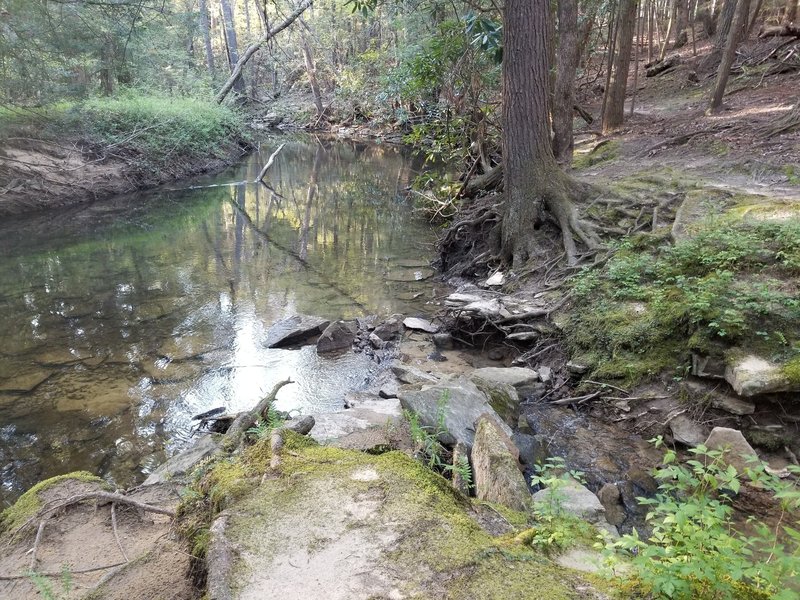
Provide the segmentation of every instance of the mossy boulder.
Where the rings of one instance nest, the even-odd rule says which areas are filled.
[[[516,599],[530,595],[551,599],[596,597],[596,588],[581,575],[558,566],[528,546],[515,542],[513,533],[495,538],[479,526],[474,506],[443,479],[404,454],[395,451],[376,456],[334,448],[300,445],[283,454],[281,472],[264,477],[259,485],[227,507],[214,522],[208,556],[210,598],[234,600],[261,597],[265,589],[276,597],[291,599],[444,598]]]

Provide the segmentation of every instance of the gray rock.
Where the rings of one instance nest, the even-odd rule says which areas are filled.
[[[188,473],[201,461],[219,452],[219,446],[214,438],[209,434],[198,439],[193,445],[174,456],[155,470],[148,476],[143,485],[149,486],[179,479]]]
[[[795,391],[800,391],[800,385],[792,382],[785,372],[781,365],[773,363],[752,354],[738,357],[728,364],[725,373],[725,378],[739,396],[750,397],[762,394]]]
[[[756,463],[751,462],[747,459],[754,456],[757,457],[757,453],[747,441],[739,430],[722,427],[715,427],[711,432],[705,442],[705,446],[711,450],[722,450],[725,452],[723,459],[726,464],[733,465],[740,474],[744,473],[746,467],[753,467]]]
[[[322,413],[314,415],[316,423],[311,432],[311,437],[322,444],[353,448],[352,444],[347,443],[348,437],[354,434],[368,430],[385,434],[388,423],[399,423],[402,419],[402,411],[399,400],[393,399],[380,399],[375,397],[371,400],[364,400],[351,409],[333,413]]]
[[[574,359],[567,362],[566,367],[568,371],[572,374],[577,375],[582,375],[586,373],[590,370],[591,366],[588,362],[578,359]]]
[[[544,383],[549,383],[552,379],[552,369],[547,366],[543,365],[538,368],[538,372],[540,380]]]
[[[615,484],[611,483],[605,483],[600,489],[597,494],[598,499],[605,509],[605,515],[606,519],[611,525],[618,526],[624,522],[626,515],[622,502],[620,489]]]
[[[514,445],[510,438],[494,418],[483,416],[477,420],[477,429],[472,450],[472,460],[476,495],[478,499],[498,503],[522,512],[531,506],[531,496],[514,454],[511,449]]]
[[[470,380],[489,398],[489,403],[503,420],[507,424],[511,427],[517,426],[520,414],[520,398],[515,388],[508,384],[496,381],[489,381],[473,375]]]
[[[370,345],[376,350],[381,349],[388,343],[382,339],[377,335],[373,332],[374,333],[370,333],[369,338]]]
[[[614,535],[618,535],[616,528],[607,521],[605,509],[596,495],[575,480],[570,479],[560,484],[555,491],[551,488],[546,488],[533,494],[534,503],[557,507],[565,513],[588,522],[608,531]]]
[[[295,316],[280,320],[273,324],[265,334],[264,345],[269,348],[279,348],[298,344],[321,333],[330,323],[330,321],[316,317],[304,315],[295,315]]]
[[[454,345],[454,341],[452,337],[449,333],[437,333],[432,336],[433,344],[438,348],[444,350],[449,350],[453,349]]]
[[[723,357],[709,356],[692,353],[692,374],[698,377],[705,378],[724,379],[726,365]]]
[[[438,381],[438,378],[431,374],[427,373],[416,367],[402,363],[391,365],[391,371],[400,382],[406,384],[432,383]]]
[[[395,338],[399,333],[401,329],[401,320],[396,317],[391,317],[376,327],[373,332],[377,337],[384,341],[389,341]]]
[[[532,467],[538,464],[543,464],[550,455],[546,436],[540,435],[531,435],[514,431],[512,438],[519,451],[519,458],[522,463]]]
[[[679,415],[668,422],[675,441],[691,447],[693,447],[703,443],[706,438],[703,427],[684,415]]]
[[[357,330],[357,324],[352,321],[336,321],[327,326],[317,341],[317,353],[325,353],[344,349],[348,349],[352,346]]]
[[[429,333],[438,333],[439,327],[427,320],[415,317],[409,317],[403,320],[403,324],[407,329],[416,330],[420,330]]]
[[[282,428],[288,430],[292,431],[301,435],[307,435],[314,427],[316,423],[315,417],[311,415],[307,415],[290,420],[284,424]]]
[[[494,382],[511,385],[515,388],[520,395],[527,395],[534,386],[535,383],[539,381],[539,375],[535,370],[521,367],[510,367],[506,368],[492,367],[476,369],[471,376],[472,380],[479,379],[489,382]]]
[[[425,387],[417,391],[402,391],[399,395],[402,407],[419,415],[422,425],[436,428],[442,418],[446,432],[439,437],[439,441],[448,445],[453,445],[459,441],[471,448],[475,434],[474,423],[484,414],[496,416],[500,427],[509,437],[512,431],[498,416],[489,403],[487,397],[473,382],[462,377],[454,377]]]
[[[741,416],[755,413],[755,404],[741,399],[731,395],[717,393],[712,395],[711,400],[711,404],[716,408],[723,410],[732,414]]]
[[[505,277],[504,272],[498,271],[486,280],[484,285],[491,287],[496,286],[502,286],[505,282]]]

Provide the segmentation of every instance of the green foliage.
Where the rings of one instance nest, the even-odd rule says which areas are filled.
[[[60,585],[61,591],[57,593],[53,585],[47,577],[35,571],[28,572],[27,575],[31,580],[44,600],[59,600],[68,598],[73,588],[73,576],[67,565],[63,565],[60,580]]]
[[[502,23],[495,20],[484,15],[480,15],[470,11],[464,18],[466,26],[465,32],[471,37],[470,43],[485,52],[498,64],[502,62]]]
[[[124,148],[139,155],[143,162],[160,166],[169,161],[189,156],[222,157],[229,143],[242,135],[243,128],[241,117],[227,106],[219,105],[210,100],[156,96],[144,96],[133,93],[113,98],[94,98],[79,107],[75,115],[87,132],[105,144]]]
[[[685,363],[690,350],[708,351],[716,339],[730,344],[748,344],[778,359],[790,358],[800,350],[800,306],[795,289],[800,273],[800,223],[795,221],[744,220],[726,217],[699,224],[689,238],[667,246],[659,236],[636,236],[622,241],[602,269],[587,269],[577,276],[572,287],[577,303],[566,329],[574,351],[600,353],[594,375],[636,380]]]
[[[583,483],[583,473],[575,470],[569,470],[563,457],[550,457],[543,464],[534,466],[535,473],[531,479],[531,484],[535,487],[539,486],[547,489],[546,501],[535,503],[533,510],[535,525],[517,536],[518,541],[525,543],[548,553],[565,549],[578,540],[590,540],[594,533],[591,525],[566,513],[563,508],[565,496],[562,490],[572,482]]]
[[[285,414],[277,410],[272,404],[268,407],[266,420],[261,420],[254,426],[248,429],[246,433],[259,440],[268,439],[273,431],[281,427],[286,421]]]
[[[795,598],[797,591],[787,587],[800,573],[800,532],[782,522],[790,511],[800,511],[800,492],[792,482],[787,484],[766,473],[763,466],[756,464],[743,475],[763,489],[770,490],[780,503],[782,512],[778,527],[774,529],[751,519],[746,526],[736,520],[730,499],[742,489],[741,474],[724,460],[725,452],[706,448],[701,445],[689,451],[696,457],[679,465],[675,451],[667,451],[655,476],[660,482],[658,494],[653,498],[638,498],[641,504],[650,507],[646,518],[653,531],[645,540],[635,531],[615,541],[607,540],[605,546],[609,564],[613,567],[620,563],[619,552],[630,558],[633,578],[650,593],[662,598],[710,600],[733,598]],[[652,441],[661,446],[661,437]]]
[[[457,473],[470,489],[473,485],[472,472],[467,456],[461,456],[455,464],[448,460],[451,455],[438,439],[448,432],[444,424],[445,408],[449,400],[449,390],[444,390],[438,400],[437,413],[437,423],[435,427],[421,425],[418,415],[409,411],[404,411],[404,415],[409,424],[410,434],[414,447],[416,458],[428,468],[433,471],[445,475],[453,475]]]

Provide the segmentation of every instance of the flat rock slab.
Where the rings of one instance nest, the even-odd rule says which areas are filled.
[[[476,523],[469,501],[450,488],[448,483],[402,453],[391,452],[376,456],[333,448],[315,447],[284,454],[282,473],[267,479],[223,512],[214,523],[208,555],[208,596],[213,600],[261,600],[266,597],[287,600],[346,600],[434,598],[489,598],[509,600],[527,597],[534,588],[542,598],[596,597],[576,591],[593,589],[580,574],[558,568],[545,557],[524,546],[515,550],[514,560],[508,560],[496,550],[495,540]]]
[[[538,389],[537,382],[540,380],[538,372],[532,369],[520,367],[510,367],[506,368],[494,367],[483,367],[475,370],[472,374],[471,379],[476,379],[510,385],[514,387],[520,396],[525,396]]]
[[[359,402],[355,407],[334,413],[323,413],[315,415],[316,423],[314,428],[311,432],[311,437],[321,444],[347,447],[352,449],[353,445],[346,440],[355,433],[371,429],[387,430],[387,425],[395,424],[402,419],[402,411],[399,400],[395,398],[387,399],[374,398],[366,399]]]
[[[705,432],[702,426],[692,420],[684,415],[679,415],[668,422],[674,439],[678,442],[691,447],[697,446],[703,443],[706,438]]]
[[[725,453],[722,460],[727,464],[735,467],[738,473],[743,474],[747,467],[754,467],[757,463],[751,462],[749,459],[754,456],[758,458],[757,453],[747,441],[739,430],[722,427],[715,427],[711,432],[705,442],[705,446],[711,450],[723,450]]]
[[[304,315],[297,315],[278,321],[271,326],[266,333],[263,343],[264,346],[270,348],[279,348],[299,344],[321,333],[330,323],[331,321],[316,317]]]
[[[496,417],[505,434],[511,437],[512,431],[499,417],[490,404],[486,395],[471,381],[463,377],[454,377],[425,387],[417,391],[401,391],[399,397],[403,408],[411,411],[419,416],[421,424],[435,429],[441,421],[446,431],[439,436],[441,442],[450,445],[460,442],[472,448],[475,435],[475,424],[479,417],[486,414]]]
[[[403,320],[403,324],[407,329],[423,331],[429,333],[438,333],[439,327],[427,320],[415,317],[409,317]]]

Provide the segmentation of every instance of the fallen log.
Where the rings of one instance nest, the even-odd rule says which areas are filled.
[[[265,177],[268,170],[272,165],[275,158],[279,154],[286,144],[282,143],[270,156],[254,182],[255,183],[263,182],[264,177]]]
[[[646,69],[645,74],[646,77],[654,77],[663,73],[681,64],[681,58],[679,54],[674,54],[661,61],[652,64]]]
[[[766,27],[761,30],[758,35],[758,38],[791,36],[792,37],[800,37],[800,25],[796,25],[791,23],[781,25]]]

